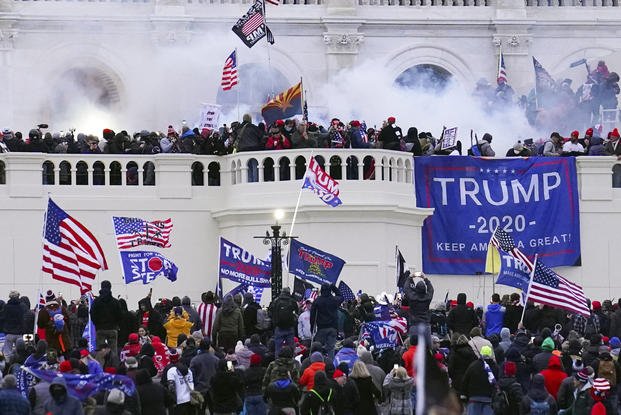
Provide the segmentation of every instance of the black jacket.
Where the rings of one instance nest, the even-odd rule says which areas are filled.
[[[251,396],[262,395],[263,381],[266,369],[258,364],[257,366],[251,366],[243,372],[243,376],[245,392],[245,396]]]
[[[192,359],[190,364],[190,368],[193,374],[194,385],[196,390],[205,393],[210,389],[211,381],[217,370],[219,359],[212,353],[206,351],[202,351]]]
[[[328,286],[324,284],[321,288],[321,294],[312,305],[311,310],[311,329],[315,329],[315,325],[318,329],[327,328],[338,329],[338,308],[343,301],[343,299],[335,285]],[[331,291],[334,292],[335,295],[331,295]]]
[[[462,394],[468,397],[492,397],[493,387],[489,382],[486,370],[484,369],[483,360],[477,359],[476,361],[472,362],[466,371],[462,382],[463,388]],[[489,366],[496,379],[498,379],[498,368],[495,362],[491,359],[484,360]]]
[[[4,332],[7,334],[20,335],[24,333],[24,319],[25,309],[24,305],[20,303],[19,298],[14,297],[9,299],[6,304],[4,308]],[[33,326],[29,329],[32,330]]]
[[[102,290],[99,297],[94,300],[91,309],[91,318],[96,330],[118,330],[120,322],[122,318],[121,308],[118,300],[113,297],[109,291]]]
[[[426,278],[422,281],[418,281],[415,285],[411,279],[404,284],[404,294],[407,298],[411,317],[411,324],[415,324],[420,322],[425,323],[430,323],[430,318],[429,307],[434,295],[434,289],[432,284],[429,279]]]
[[[479,325],[478,319],[473,309],[468,308],[465,304],[458,304],[455,308],[449,311],[447,318],[447,323],[449,330],[468,336],[472,328]]]
[[[517,381],[515,377],[504,377],[499,380],[498,385],[502,391],[506,393],[508,399],[509,405],[508,410],[505,415],[520,415],[520,407],[523,396],[523,391],[521,385]]]
[[[170,406],[174,403],[171,398],[168,392],[161,384],[152,382],[152,379],[146,371],[142,370],[136,374],[136,387],[140,397],[142,413],[152,415],[166,415],[166,408]]]
[[[448,366],[449,376],[451,379],[453,388],[459,393],[461,393],[463,388],[463,378],[467,369],[473,361],[478,360],[471,346],[467,343],[465,344],[458,344],[454,345],[449,354],[448,359]]]
[[[254,151],[264,150],[263,134],[259,128],[255,125],[251,123],[243,122],[239,127],[238,133],[239,135],[237,148],[239,152]]]
[[[223,370],[221,365],[219,370],[211,380],[211,385],[210,394],[212,401],[213,413],[223,413],[240,412],[242,408],[242,404],[241,397],[243,393],[243,386],[239,373]]]
[[[504,317],[504,323],[503,321],[504,327],[510,328],[509,329],[512,334],[517,331],[518,325],[522,317],[523,306],[518,304],[516,305],[507,305]]]

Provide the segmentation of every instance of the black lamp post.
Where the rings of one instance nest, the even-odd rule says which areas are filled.
[[[264,245],[271,245],[271,295],[273,300],[279,296],[282,290],[282,246],[288,245],[291,239],[297,238],[298,237],[287,236],[285,232],[281,233],[281,228],[277,220],[276,224],[271,226],[272,232],[271,236],[268,230],[264,236],[256,236],[253,238],[262,238]]]

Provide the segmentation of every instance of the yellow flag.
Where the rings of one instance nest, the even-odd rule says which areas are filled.
[[[496,247],[490,243],[488,246],[488,252],[487,250],[486,260],[485,273],[494,274],[498,274],[500,269],[500,256],[498,251]]]

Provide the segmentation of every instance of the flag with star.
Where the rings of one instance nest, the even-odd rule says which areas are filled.
[[[533,264],[528,257],[517,248],[513,239],[506,231],[499,226],[495,231],[492,236],[490,241],[490,245],[494,247],[502,250],[508,253],[518,260],[525,264],[529,270],[532,270]],[[498,259],[496,263],[499,264],[500,260]],[[495,270],[498,272],[498,269]],[[493,257],[493,253],[491,256]]]
[[[269,125],[280,119],[286,119],[298,114],[303,114],[302,89],[302,82],[300,82],[276,96],[263,106],[261,111],[266,124]]]
[[[126,249],[141,245],[151,245],[163,248],[167,248],[171,246],[169,240],[173,225],[171,217],[165,220],[158,220],[150,222],[139,218],[119,217],[113,217],[114,228],[118,250]]]

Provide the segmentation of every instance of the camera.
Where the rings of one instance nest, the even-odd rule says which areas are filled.
[[[24,334],[22,337],[23,341],[26,342],[34,342],[34,335],[32,334]]]

